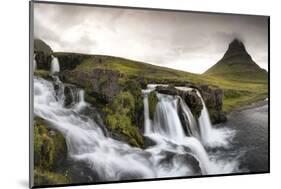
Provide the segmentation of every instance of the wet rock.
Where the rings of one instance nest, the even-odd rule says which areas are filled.
[[[156,142],[151,139],[148,137],[144,136],[144,148],[146,148],[156,145]]]
[[[118,82],[119,74],[119,72],[111,70],[99,69],[93,69],[95,70],[87,71],[74,70],[70,71],[68,70],[61,73],[61,79],[65,82],[71,83],[79,86],[84,89],[88,95],[93,96],[99,100],[100,100],[106,103],[111,102],[115,96],[119,93],[120,89],[120,86]]]
[[[199,87],[200,92],[205,102],[207,108],[209,112],[211,121],[214,124],[224,122],[227,120],[225,112],[224,113],[222,109],[223,103],[223,99],[224,95],[223,90],[217,87],[205,85],[203,85]]]
[[[190,170],[191,171],[193,176],[196,175],[202,175],[202,173],[199,162],[198,161],[191,153],[181,154],[177,154],[173,152],[168,151],[164,151],[160,153],[162,153],[164,158],[160,161],[161,165],[168,168],[172,166],[173,166],[173,162],[181,163],[183,166],[187,166]]]

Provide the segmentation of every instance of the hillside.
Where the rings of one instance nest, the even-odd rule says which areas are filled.
[[[248,53],[244,45],[240,40],[236,39],[234,39],[229,45],[228,49],[224,55],[221,60],[220,60],[213,66],[207,70],[203,75],[219,77],[225,79],[234,81],[238,81],[261,82],[267,82],[267,72],[256,64]]]
[[[51,54],[53,52],[50,46],[40,39],[35,39],[34,42],[34,51],[37,52],[42,52],[46,54]]]
[[[62,52],[53,52],[52,54],[59,59],[61,71],[68,70],[73,70],[80,76],[101,70],[105,73],[116,72],[122,74],[122,78],[130,78],[143,82],[140,83],[166,83],[179,85],[190,84],[217,86],[224,90],[224,94],[223,109],[228,112],[238,107],[258,101],[267,97],[268,90],[267,79],[267,73],[256,65],[246,51],[244,45],[235,39],[229,46],[228,50],[222,59],[213,67],[203,74],[195,74],[163,67],[157,66],[142,62],[117,57],[101,55],[92,55],[72,53]],[[46,74],[45,70],[49,70],[51,58],[39,57],[44,55],[38,54],[36,58],[38,66],[41,70],[37,70],[35,74]],[[40,60],[47,60],[49,62],[43,61]],[[236,61],[240,59],[244,61]],[[245,67],[242,70],[241,67]],[[222,68],[227,67],[228,69]],[[251,76],[253,73],[254,77]]]

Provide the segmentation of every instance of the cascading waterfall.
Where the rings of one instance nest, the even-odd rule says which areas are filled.
[[[153,121],[149,117],[148,96],[150,92],[155,90],[156,86],[168,86],[166,85],[149,84],[148,89],[142,91],[144,95],[144,115],[145,119],[148,124],[145,124],[145,135],[156,141],[163,149],[167,148],[167,144],[163,145],[167,141],[190,148],[195,156],[200,159],[201,171],[205,174],[218,173],[225,172],[229,172],[237,166],[236,162],[231,162],[223,163],[213,159],[211,161],[204,147],[204,146],[213,147],[228,147],[228,141],[234,133],[228,129],[213,129],[204,100],[198,90],[186,87],[175,87],[179,90],[187,91],[196,90],[203,103],[203,108],[197,124],[196,120],[192,114],[190,109],[180,96],[173,96],[157,93],[158,101]],[[178,112],[179,105],[181,109],[184,117],[184,123],[181,123]],[[189,136],[184,133],[184,127],[185,127]],[[230,166],[226,168],[226,164]],[[197,129],[199,125],[200,129]]]
[[[209,158],[207,153],[200,141],[196,136],[186,136],[177,111],[180,105],[187,117],[189,129],[195,131],[196,126],[189,109],[180,97],[175,97],[161,94],[157,94],[159,101],[156,106],[156,110],[153,122],[149,117],[148,93],[154,89],[149,89],[144,95],[145,136],[150,138],[156,143],[144,150],[139,148],[132,147],[124,143],[105,136],[101,126],[93,119],[79,113],[84,107],[91,106],[84,100],[84,90],[76,90],[71,92],[79,96],[79,100],[75,105],[68,108],[64,106],[64,84],[60,81],[58,76],[53,76],[54,81],[53,82],[34,76],[34,114],[50,123],[50,126],[56,128],[64,135],[67,145],[69,157],[76,161],[81,161],[87,164],[98,177],[98,181],[110,181],[126,179],[138,179],[195,175],[202,174],[228,173],[233,172],[237,165],[233,162],[221,163],[218,159],[213,160]],[[59,71],[59,65],[56,59],[52,69],[54,73]],[[198,171],[194,162],[198,162],[200,171]]]
[[[51,74],[54,74],[60,72],[60,68],[58,58],[53,56],[52,54],[51,68],[50,70]]]
[[[156,106],[156,110],[155,113],[152,134],[155,133],[170,139],[173,140],[181,141],[185,137],[182,125],[177,111],[178,107],[177,106],[178,100],[179,99],[172,96],[160,94],[157,94],[158,99],[159,101]]]

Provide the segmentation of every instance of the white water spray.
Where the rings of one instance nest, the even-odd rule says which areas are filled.
[[[201,114],[198,120],[200,128],[200,132],[203,144],[206,146],[211,147],[227,147],[229,142],[235,134],[233,130],[228,129],[224,128],[213,128],[212,125],[207,108],[205,104],[204,100],[202,96],[198,90],[195,91],[197,91],[197,95],[199,96],[201,100],[203,105],[203,110],[202,108]]]
[[[67,144],[69,157],[77,161],[83,161],[97,174],[100,181],[110,181],[126,179],[138,179],[182,176],[189,176],[201,174],[226,173],[233,171],[234,166],[229,164],[220,169],[212,165],[217,165],[217,161],[210,161],[207,153],[198,138],[185,136],[177,111],[179,98],[165,95],[158,94],[159,101],[156,108],[155,117],[154,121],[150,125],[151,130],[146,130],[147,136],[156,142],[156,144],[144,150],[139,148],[132,147],[124,143],[105,136],[96,121],[84,115],[80,115],[76,108],[80,104],[88,103],[84,99],[84,91],[80,90],[77,95],[79,95],[79,102],[71,108],[64,107],[64,93],[57,93],[64,90],[64,84],[60,82],[58,77],[53,77],[57,80],[53,83],[37,77],[34,77],[34,114],[50,123],[50,126],[55,128],[63,134]],[[186,162],[186,156],[192,157],[199,162],[201,173],[195,172],[197,166]],[[54,83],[60,88],[55,90]],[[148,102],[145,111],[149,111]],[[146,116],[149,118],[149,112]]]
[[[54,74],[60,72],[60,68],[58,58],[53,56],[52,54],[51,68],[50,70],[51,74]]]
[[[87,106],[87,102],[86,104],[84,97],[85,99],[84,94],[85,96],[85,91],[81,89],[81,91],[80,89],[78,93],[79,101],[75,106],[75,110],[77,110],[79,112],[80,111]]]

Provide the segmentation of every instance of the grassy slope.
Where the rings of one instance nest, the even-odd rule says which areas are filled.
[[[227,111],[233,110],[232,109],[243,105],[252,103],[259,100],[266,98],[268,94],[268,75],[266,71],[262,69],[254,62],[249,57],[244,55],[240,56],[234,55],[236,56],[230,56],[221,60],[215,65],[205,72],[203,75],[209,77],[215,78],[215,80],[226,80],[233,83],[235,85],[234,90],[225,90],[224,109]],[[219,85],[227,89],[229,86]]]
[[[252,80],[250,75],[247,77],[241,77],[240,73],[234,74],[230,76],[227,80],[221,75],[216,76],[208,75],[202,74],[204,75],[195,74],[171,69],[140,62],[130,60],[121,58],[113,57],[107,57],[100,63],[97,62],[97,58],[92,58],[92,57],[87,59],[75,69],[82,70],[89,70],[97,68],[117,70],[122,73],[130,77],[143,77],[149,81],[153,81],[158,83],[175,82],[189,82],[199,84],[203,84],[216,85],[224,89],[225,91],[224,103],[223,107],[224,111],[228,112],[238,107],[258,101],[263,99],[267,97],[268,86],[267,79],[268,78],[264,79],[263,76],[256,80]],[[97,57],[99,56],[92,56]]]

